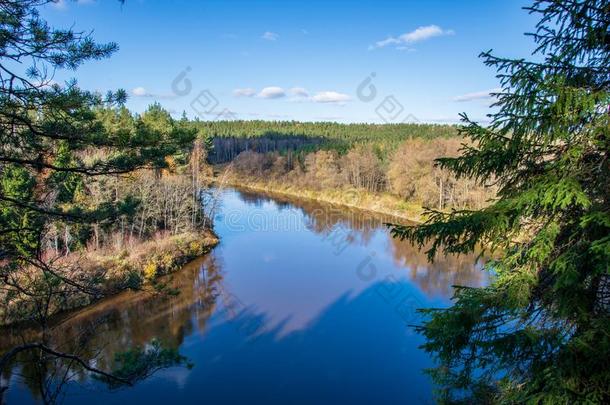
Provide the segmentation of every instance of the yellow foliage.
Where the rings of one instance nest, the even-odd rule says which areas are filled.
[[[177,164],[174,157],[172,156],[166,156],[164,159],[167,165],[166,169],[163,169],[163,173],[164,175],[168,175],[176,172],[177,166]]]
[[[203,249],[203,246],[201,242],[199,241],[191,241],[189,245],[189,250],[191,254],[196,254],[200,253]]]
[[[164,268],[167,269],[171,268],[171,267],[175,260],[174,255],[172,252],[165,252],[161,257],[161,263]]]
[[[150,280],[154,279],[157,275],[157,264],[153,261],[152,260],[145,266],[144,271],[144,275],[146,279]]]

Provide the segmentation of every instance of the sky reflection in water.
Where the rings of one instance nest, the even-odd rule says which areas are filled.
[[[148,403],[358,403],[431,403],[431,383],[421,370],[431,365],[429,357],[417,348],[423,340],[407,326],[418,322],[417,306],[447,306],[454,284],[476,286],[486,282],[485,276],[472,257],[441,257],[433,264],[427,263],[425,255],[407,243],[392,239],[383,223],[392,219],[361,212],[313,203],[229,190],[222,193],[222,208],[214,222],[222,243],[209,255],[195,261],[171,277],[173,283],[182,293],[174,298],[130,292],[73,315],[54,330],[53,339],[65,351],[76,350],[72,342],[84,330],[95,326],[95,331],[80,352],[85,358],[94,358],[99,368],[108,365],[116,353],[131,346],[145,344],[155,338],[178,350],[195,364],[194,369],[174,368],[162,371],[133,388],[110,392],[80,376],[80,383],[71,383],[65,390],[64,403],[123,403],[130,401]],[[28,403],[35,400],[37,388],[25,363],[15,365],[12,378],[16,381],[7,397],[9,403]],[[18,335],[17,331],[0,339],[0,346],[7,347]]]

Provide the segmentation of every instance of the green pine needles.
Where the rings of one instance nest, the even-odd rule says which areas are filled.
[[[423,226],[393,227],[394,235],[420,244],[431,243],[430,258],[442,250],[446,253],[467,253],[481,247],[496,254],[486,267],[494,275],[491,284],[483,288],[457,288],[452,308],[423,310],[429,318],[417,329],[428,339],[423,348],[437,358],[438,367],[429,371],[438,385],[438,400],[445,403],[610,403],[610,95],[610,2],[606,0],[539,0],[526,10],[541,17],[532,37],[537,44],[536,61],[501,59],[488,52],[482,54],[486,64],[496,69],[502,85],[489,126],[483,127],[463,116],[464,125],[460,131],[473,142],[464,146],[460,157],[439,159],[437,164],[457,174],[500,186],[498,196],[486,208],[476,211],[430,212],[429,220]]]

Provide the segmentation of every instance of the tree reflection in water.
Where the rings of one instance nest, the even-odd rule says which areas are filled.
[[[42,337],[35,328],[15,326],[3,329],[0,335],[0,351],[4,351],[25,341],[40,339],[49,347],[76,356],[86,364],[101,370],[111,371],[131,385],[151,375],[159,369],[179,365],[191,366],[187,359],[180,355],[178,350],[184,339],[196,329],[203,330],[215,307],[222,277],[214,256],[206,256],[190,263],[169,278],[168,284],[180,292],[176,295],[169,295],[153,292],[139,292],[129,291],[103,301],[90,308],[62,315]],[[29,350],[18,355],[5,369],[2,378],[6,381],[21,382],[27,386],[34,398],[46,403],[58,402],[62,395],[62,389],[69,383],[91,384],[95,385],[100,382],[110,388],[117,388],[123,385],[120,380],[92,374],[77,361],[52,355],[42,350]]]
[[[119,371],[119,375],[138,374],[134,381],[139,381],[158,369],[174,365],[188,366],[190,361],[180,356],[179,350],[190,356],[196,367],[191,371],[168,370],[166,374],[185,381],[213,384],[208,395],[234,399],[256,392],[264,398],[261,386],[280,377],[286,384],[273,389],[287,398],[299,389],[304,374],[320,392],[339,401],[386,400],[390,402],[411,395],[415,389],[423,398],[432,390],[419,368],[429,366],[428,359],[417,347],[421,342],[416,336],[408,335],[397,302],[382,300],[380,292],[399,288],[429,305],[447,299],[452,293],[452,285],[481,285],[487,282],[479,264],[473,265],[473,257],[440,256],[434,264],[428,263],[425,254],[409,244],[390,237],[384,223],[395,222],[396,218],[302,200],[228,190],[228,200],[233,199],[233,208],[251,213],[255,209],[271,217],[275,227],[261,231],[246,228],[229,235],[220,223],[221,245],[210,254],[189,264],[169,278],[168,286],[180,292],[175,296],[143,292],[127,292],[103,301],[90,308],[64,315],[56,320],[44,338],[50,346],[67,353],[77,354],[85,363],[107,371]],[[91,392],[121,386],[103,378],[95,378],[77,362],[36,351],[21,354],[4,371],[2,384],[18,382],[24,384],[11,393],[13,400],[55,402],[67,391],[82,393],[93,403],[102,402],[104,397],[91,397]],[[357,279],[355,265],[361,259],[357,255],[377,249],[380,265],[396,276],[394,285],[380,277],[367,284]],[[37,337],[33,329],[13,327],[0,332],[0,352]],[[361,372],[377,372],[379,376],[369,377],[369,387],[354,382],[348,390],[335,393],[326,386],[326,373],[332,372],[330,383],[358,381]],[[181,393],[148,384],[136,393],[157,403]],[[297,373],[286,373],[280,366],[288,359],[301,367]],[[315,249],[315,260],[306,262],[321,268],[296,267],[313,255],[306,249]],[[228,380],[241,385],[241,393],[223,389]],[[266,247],[281,260],[263,261]],[[184,400],[193,400],[193,387],[181,390]],[[246,370],[256,367],[256,373],[234,374],[240,367]],[[316,402],[315,387],[303,397]],[[387,398],[369,397],[373,392],[389,392]],[[393,369],[393,377],[388,380],[383,371]],[[227,359],[229,367],[218,364],[220,358]],[[307,247],[295,246],[307,239]],[[120,391],[129,397],[131,390]]]
[[[385,227],[387,223],[406,223],[406,220],[397,217],[344,207],[322,204],[318,202],[279,195],[268,195],[240,190],[239,194],[241,199],[257,207],[262,207],[264,203],[273,203],[280,211],[298,209],[305,216],[308,229],[316,233],[332,238],[331,234],[339,229],[343,230],[342,235],[334,239],[335,243],[346,243],[367,246],[375,234]],[[481,286],[488,283],[488,274],[482,270],[485,261],[481,259],[477,260],[471,255],[445,255],[440,251],[431,264],[425,253],[426,248],[420,249],[407,241],[388,237],[387,243],[396,267],[404,268],[408,273],[410,280],[418,285],[421,291],[429,297],[448,297],[452,295],[454,286]]]

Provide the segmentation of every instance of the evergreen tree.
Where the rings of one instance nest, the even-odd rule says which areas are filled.
[[[117,217],[125,204],[117,200],[88,209],[76,202],[82,195],[84,180],[107,175],[120,175],[144,167],[160,168],[167,165],[166,157],[182,150],[194,140],[195,130],[177,127],[169,115],[158,106],[153,106],[150,111],[136,122],[122,105],[127,96],[123,90],[102,95],[80,89],[74,80],[61,85],[51,80],[58,69],[74,70],[84,62],[108,57],[118,49],[116,43],[96,44],[88,34],[50,27],[39,15],[38,8],[50,4],[51,0],[23,0],[19,1],[0,1],[0,179],[3,185],[0,195],[0,281],[15,283],[14,275],[26,266],[37,268],[43,273],[54,272],[45,258],[41,243],[45,233],[56,220],[85,232],[87,224]]]
[[[460,157],[439,159],[437,164],[463,177],[473,177],[482,182],[499,184],[499,195],[487,208],[476,211],[430,212],[429,220],[421,226],[393,228],[394,235],[422,244],[431,241],[430,259],[441,249],[446,253],[474,252],[479,246],[495,254],[486,266],[492,277],[491,285],[483,288],[458,288],[451,308],[422,310],[428,317],[418,329],[428,340],[423,347],[437,358],[439,366],[430,372],[439,385],[439,399],[444,402],[610,403],[610,199],[610,2],[606,0],[537,0],[526,10],[540,16],[536,32],[531,34],[537,45],[537,61],[503,59],[486,52],[482,54],[486,64],[497,69],[502,85],[489,126],[481,126],[464,116],[463,134],[473,141],[472,146],[464,146]]]
[[[53,82],[54,73],[60,69],[75,70],[84,62],[108,57],[118,49],[116,43],[97,44],[88,34],[50,27],[40,16],[38,9],[54,1],[50,0],[0,0],[0,288],[9,301],[17,295],[28,296],[29,302],[16,310],[27,312],[22,315],[37,321],[42,329],[40,342],[25,342],[0,356],[0,374],[20,352],[35,351],[39,362],[48,357],[63,359],[71,364],[78,363],[89,372],[96,373],[118,384],[132,384],[134,379],[111,375],[91,366],[76,355],[58,352],[48,345],[47,326],[50,302],[65,300],[82,293],[99,296],[99,277],[82,271],[78,272],[69,265],[58,265],[43,243],[52,228],[65,234],[62,247],[68,252],[71,244],[86,241],[91,223],[111,222],[127,211],[134,211],[133,200],[127,196],[93,204],[85,201],[86,188],[95,179],[125,174],[140,168],[162,168],[167,166],[167,158],[192,144],[196,130],[178,127],[167,113],[155,105],[146,116],[134,118],[123,105],[127,94],[122,90],[102,95],[80,89],[74,80],[60,84]],[[160,359],[153,359],[153,353],[146,358],[150,366],[139,364],[142,376],[161,367],[183,362],[181,357],[167,357],[167,351],[160,351]],[[6,387],[0,384],[0,404]]]
[[[35,181],[26,169],[16,165],[11,164],[3,167],[2,174],[0,178],[0,193],[4,198],[21,202],[21,205],[11,204],[0,204],[0,223],[2,223],[2,233],[0,233],[0,242],[4,251],[12,251],[29,258],[38,249],[40,240],[39,236],[42,228],[42,223],[39,213],[28,207],[32,202],[32,197],[34,193]]]

